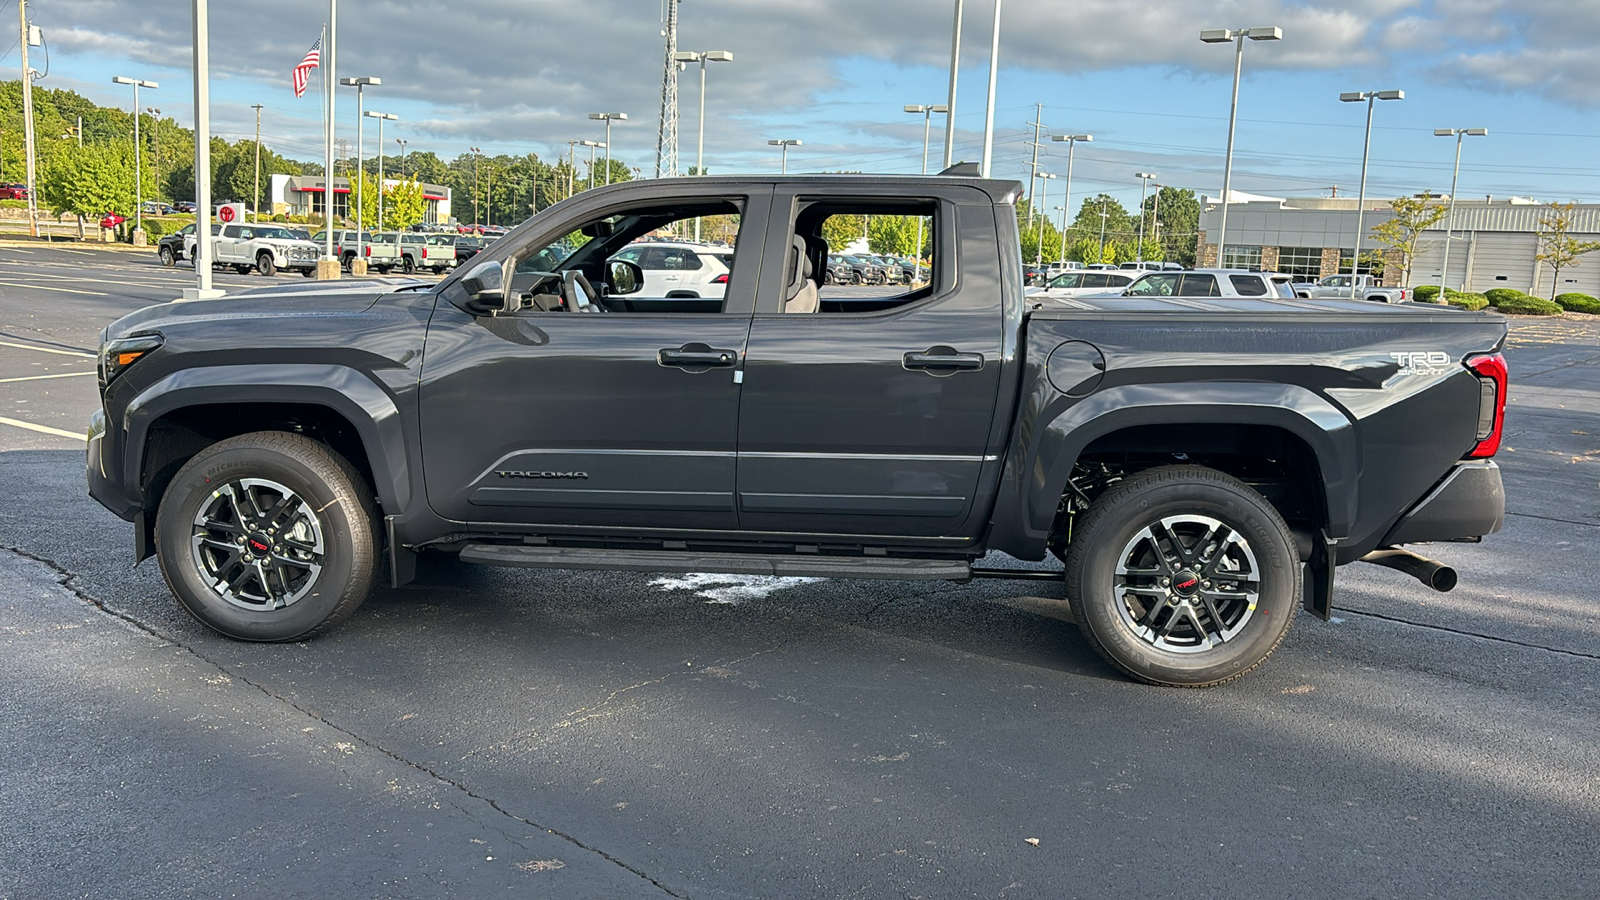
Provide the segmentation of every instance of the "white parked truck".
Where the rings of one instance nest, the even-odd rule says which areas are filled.
[[[1311,284],[1303,283],[1294,285],[1296,295],[1303,299],[1321,300],[1326,299],[1354,299],[1387,303],[1407,302],[1413,299],[1411,290],[1404,288],[1379,286],[1371,275],[1331,275]]]

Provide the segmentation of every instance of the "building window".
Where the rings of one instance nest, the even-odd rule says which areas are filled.
[[[1341,248],[1339,272],[1343,274],[1351,273],[1351,266],[1354,253],[1353,248]],[[1372,256],[1376,251],[1371,248],[1367,248],[1357,274],[1374,274],[1374,269]],[[1382,268],[1381,258],[1378,262],[1377,271],[1381,276]]]
[[[1302,279],[1313,281],[1321,277],[1322,250],[1318,248],[1298,247],[1284,247],[1279,249],[1279,258],[1276,271]]]
[[[1243,246],[1229,245],[1224,248],[1221,267],[1259,271],[1261,264],[1261,246]]]

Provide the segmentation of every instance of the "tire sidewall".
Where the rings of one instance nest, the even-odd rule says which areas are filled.
[[[158,253],[161,264],[165,267],[172,267],[176,265],[177,259],[171,248],[163,246]]]
[[[356,496],[344,496],[302,461],[281,452],[254,446],[240,446],[203,452],[183,468],[168,487],[157,515],[156,544],[161,569],[178,600],[192,616],[217,631],[242,640],[273,641],[292,640],[315,630],[355,590],[365,591],[371,573],[357,573],[355,563],[356,530],[351,515],[365,515]],[[190,543],[195,515],[212,492],[227,483],[243,478],[262,478],[277,482],[299,495],[314,510],[319,510],[325,550],[322,569],[312,591],[288,607],[271,611],[253,611],[234,606],[216,594],[198,572]]]
[[[1182,481],[1154,485],[1114,500],[1115,507],[1107,510],[1089,540],[1076,540],[1069,548],[1069,593],[1080,617],[1117,664],[1136,677],[1168,684],[1205,684],[1229,679],[1258,665],[1275,648],[1292,621],[1299,599],[1299,563],[1284,527],[1263,500],[1253,502],[1226,485],[1204,481]],[[1261,581],[1257,607],[1243,632],[1222,646],[1206,651],[1184,654],[1160,650],[1136,635],[1120,617],[1111,588],[1121,552],[1140,530],[1164,517],[1202,514],[1219,520],[1245,537],[1260,569]]]

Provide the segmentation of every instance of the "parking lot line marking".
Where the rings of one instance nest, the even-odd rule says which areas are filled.
[[[84,441],[88,440],[84,434],[50,427],[4,417],[0,417],[0,424],[7,425],[37,432]]]
[[[136,281],[125,279],[108,279],[80,276],[45,274],[47,273],[31,272],[29,277],[44,278],[74,282],[91,282],[161,288],[170,288],[173,282]]]
[[[110,296],[107,292],[79,290],[35,284],[22,284],[11,282],[0,282],[0,286],[10,286],[24,288],[100,296]]]
[[[97,354],[75,351],[71,351],[5,341],[0,341],[0,346],[10,347],[82,358],[95,359]]]
[[[41,380],[84,376],[96,374],[94,371],[87,372],[78,372],[7,378],[0,379],[0,383],[10,383],[34,381]]]
[[[90,251],[77,250],[66,248],[51,248],[61,252],[65,252],[83,255],[95,255]]]

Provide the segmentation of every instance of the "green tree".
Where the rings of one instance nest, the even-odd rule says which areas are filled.
[[[416,178],[397,182],[384,193],[384,223],[386,228],[401,230],[422,221],[426,206],[423,189]]]
[[[1163,187],[1145,201],[1146,229],[1145,258],[1175,262],[1191,268],[1195,262],[1200,207],[1198,197],[1193,191],[1172,187]]]
[[[822,236],[833,252],[842,252],[843,248],[863,237],[866,227],[862,215],[830,215],[822,224]]]
[[[381,192],[376,178],[362,171],[352,172],[352,192],[350,197],[352,221],[359,205],[361,228],[370,230],[377,228],[379,204],[381,200]],[[359,191],[359,203],[356,201]]]
[[[1551,300],[1559,290],[1561,270],[1565,268],[1575,267],[1579,264],[1578,257],[1600,249],[1600,241],[1577,241],[1570,233],[1575,203],[1562,204],[1550,202],[1552,212],[1548,217],[1539,219],[1537,233],[1538,249],[1535,260],[1548,264],[1552,269]]]
[[[1430,205],[1426,197],[1400,197],[1391,201],[1392,217],[1370,229],[1376,242],[1400,253],[1401,267],[1401,286],[1410,287],[1410,276],[1417,245],[1423,232],[1444,218],[1448,209],[1442,205]]]
[[[69,213],[78,216],[79,238],[83,237],[85,217],[111,212],[131,217],[134,201],[131,151],[113,146],[86,146],[80,151],[58,157],[44,170],[38,184],[40,201],[58,214]]]
[[[900,256],[920,255],[921,250],[917,246],[917,234],[919,217],[891,215],[871,216],[867,224],[868,248],[873,253]],[[924,242],[928,239],[924,228]]]

